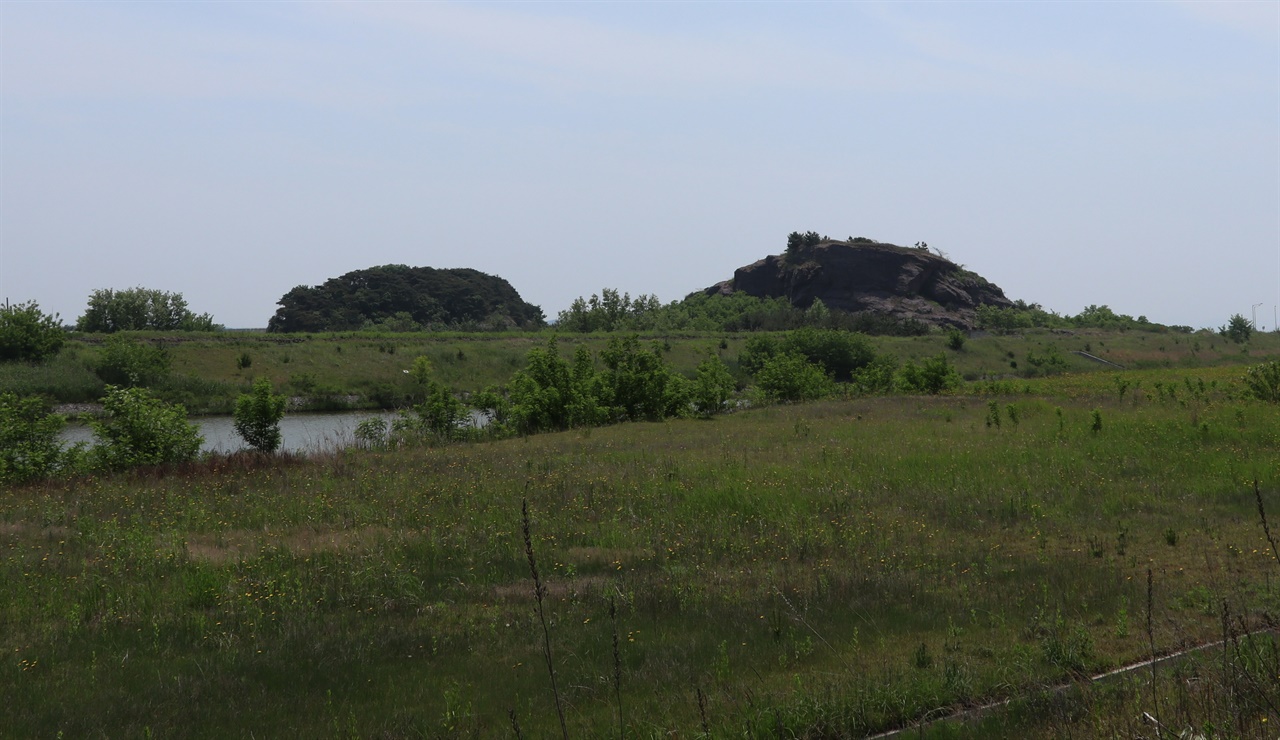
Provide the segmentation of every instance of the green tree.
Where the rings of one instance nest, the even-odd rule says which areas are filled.
[[[909,361],[900,369],[898,378],[899,386],[904,392],[936,395],[960,385],[961,380],[959,374],[950,364],[945,354],[941,354],[926,360],[919,365]]]
[[[817,327],[825,325],[830,321],[831,313],[822,300],[816,297],[809,308],[805,310],[804,314],[806,323],[811,326]]]
[[[0,361],[24,361],[39,362],[55,356],[65,342],[66,334],[57,314],[49,315],[42,312],[35,301],[25,303],[0,305]]]
[[[735,381],[728,368],[718,355],[712,354],[697,366],[692,395],[693,407],[700,416],[707,417],[723,411],[735,388]]]
[[[758,389],[768,401],[796,402],[817,399],[830,392],[832,385],[831,379],[821,366],[811,362],[799,353],[782,353],[769,358],[755,377]]]
[[[656,317],[663,307],[656,295],[640,295],[633,299],[626,293],[619,294],[616,289],[604,288],[600,295],[591,295],[589,299],[575,298],[569,308],[559,313],[556,326],[558,330],[573,332],[609,332],[623,330],[635,331],[652,328],[656,322]]]
[[[1253,327],[1249,320],[1239,314],[1235,314],[1229,320],[1228,324],[1219,329],[1219,333],[1225,337],[1236,343],[1242,343],[1246,342],[1250,339],[1253,332]]]
[[[809,231],[804,233],[794,232],[788,235],[786,251],[785,256],[789,259],[798,256],[801,251],[805,249],[816,245],[824,241],[828,241],[829,237],[819,235],[817,232]]]
[[[196,425],[189,422],[185,408],[180,405],[163,403],[142,389],[108,386],[103,402],[104,418],[90,422],[98,443],[92,452],[96,463],[105,469],[118,470],[135,466],[187,461],[195,458],[200,449],[202,438]]]
[[[467,268],[439,269],[401,265],[386,265],[347,273],[316,286],[297,286],[279,299],[279,308],[268,323],[268,330],[274,332],[307,332],[356,330],[367,325],[380,329],[387,328],[381,323],[389,319],[391,327],[410,327],[417,325],[425,329],[451,327],[474,331],[541,327],[545,321],[540,307],[526,303],[506,280]]]
[[[806,327],[788,333],[780,345],[780,351],[800,354],[810,361],[820,366],[837,380],[849,380],[854,372],[871,363],[876,355],[868,339],[863,334],[833,329],[821,329]]]
[[[59,434],[65,424],[64,417],[50,413],[47,404],[38,397],[20,397],[12,393],[2,393],[0,397],[0,483],[20,483],[48,476],[61,468],[67,456],[59,439]]]
[[[522,434],[598,425],[608,420],[608,411],[600,402],[601,390],[591,354],[585,347],[577,347],[572,365],[559,355],[557,341],[553,336],[545,347],[532,348],[527,356],[526,367],[516,373],[509,384],[505,412],[515,430]]]
[[[273,453],[279,448],[282,442],[282,435],[279,424],[284,415],[287,402],[286,396],[274,393],[270,380],[266,378],[258,378],[253,384],[251,393],[241,395],[237,398],[234,409],[233,424],[237,434],[250,446],[262,452]]]
[[[865,394],[888,394],[894,390],[899,370],[898,360],[893,355],[883,354],[877,356],[872,362],[856,371],[853,375],[851,383],[858,392]]]
[[[85,313],[78,319],[76,328],[84,332],[107,333],[130,330],[195,331],[212,331],[218,328],[209,314],[195,315],[189,308],[182,294],[138,287],[124,290],[102,289],[94,291],[90,296]]]
[[[599,355],[605,368],[599,375],[601,405],[610,408],[613,416],[619,420],[659,420],[668,415],[668,388],[671,372],[657,347],[641,349],[637,335],[614,337]]]
[[[166,378],[170,373],[171,358],[167,350],[139,340],[123,336],[111,336],[103,344],[95,370],[96,374],[106,383],[127,387],[152,386]]]
[[[747,338],[738,359],[739,367],[752,376],[756,375],[763,368],[767,362],[782,351],[781,343],[775,336],[768,334],[757,334]]]

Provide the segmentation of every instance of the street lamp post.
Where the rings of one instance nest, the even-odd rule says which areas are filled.
[[[1252,315],[1253,317],[1252,326],[1255,331],[1257,329],[1256,320],[1256,308],[1260,306],[1264,305],[1264,303],[1258,303],[1252,305]]]

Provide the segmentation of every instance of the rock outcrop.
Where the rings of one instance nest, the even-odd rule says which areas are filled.
[[[998,286],[942,257],[923,249],[872,242],[823,241],[783,255],[773,255],[736,270],[733,279],[708,288],[707,294],[741,292],[760,297],[785,297],[795,306],[806,309],[818,299],[830,309],[852,312],[875,312],[934,325],[972,329],[975,325],[977,307],[983,305],[1006,307],[1013,305]]]

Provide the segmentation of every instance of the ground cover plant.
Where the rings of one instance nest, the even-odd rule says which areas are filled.
[[[406,372],[419,355],[429,358],[437,380],[456,394],[466,395],[509,382],[516,372],[525,367],[530,350],[557,336],[560,354],[568,361],[580,345],[598,356],[614,336],[607,333],[558,333],[550,329],[539,332],[473,333],[449,332],[388,333],[374,332],[286,335],[257,332],[128,332],[122,346],[147,343],[168,357],[168,373],[143,373],[152,391],[166,402],[181,403],[193,413],[231,414],[238,396],[249,391],[255,379],[267,377],[277,391],[293,397],[294,409],[403,408],[422,402],[422,390]],[[1259,362],[1280,357],[1280,333],[1255,333],[1246,344],[1237,344],[1211,331],[1186,334],[1150,324],[1147,329],[1029,329],[1011,334],[975,334],[956,350],[948,333],[915,336],[872,336],[865,339],[871,351],[921,366],[943,354],[958,374],[968,381],[1021,379],[1116,369],[1075,353],[1082,352],[1130,370],[1170,368],[1199,369]],[[99,401],[106,385],[98,373],[110,355],[105,336],[74,334],[57,355],[42,363],[0,362],[0,392],[43,396],[55,405]],[[680,331],[639,333],[642,345],[660,344],[665,361],[687,378],[695,378],[697,366],[711,354],[718,355],[742,386],[750,373],[738,363],[751,339],[787,337],[785,332]],[[822,348],[806,347],[816,355]]]
[[[1178,731],[1253,738],[1278,722],[1275,685],[1248,681],[1274,669],[1275,641],[1262,632],[1280,608],[1277,559],[1258,513],[1280,511],[1276,407],[1244,394],[1244,366],[1115,371],[977,380],[941,396],[870,397],[758,408],[708,419],[632,423],[486,442],[350,450],[317,458],[238,456],[0,489],[0,578],[11,587],[0,602],[1,724],[19,735],[302,736],[421,737],[560,735],[560,705],[569,735],[858,737],[998,699],[1015,698],[1010,708],[940,732],[941,736],[1139,734],[1144,711]],[[1226,634],[1230,649],[1103,686],[1058,692],[1049,687]],[[977,341],[948,356],[956,365]]]

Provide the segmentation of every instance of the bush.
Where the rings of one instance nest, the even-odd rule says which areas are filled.
[[[1260,400],[1275,403],[1280,403],[1280,360],[1267,363],[1249,368],[1243,378],[1247,394]]]
[[[1063,372],[1067,367],[1067,361],[1056,346],[1050,345],[1041,355],[1029,350],[1026,359],[1029,375],[1040,375],[1049,376]]]
[[[965,333],[955,328],[948,329],[946,344],[948,348],[958,352],[962,349],[966,341],[966,337]]]
[[[855,372],[852,378],[852,384],[857,392],[864,394],[884,394],[891,393],[895,388],[899,368],[897,359],[890,355],[879,355],[869,364]]]
[[[936,395],[959,385],[961,381],[959,374],[951,365],[944,354],[940,354],[917,365],[913,362],[908,362],[899,370],[898,382],[901,389],[906,392]]]
[[[766,334],[758,334],[750,337],[745,341],[743,349],[739,356],[738,363],[743,370],[754,377],[765,365],[768,361],[780,352],[780,342],[774,336]]]
[[[171,358],[166,350],[141,341],[120,336],[114,336],[107,339],[102,348],[95,372],[106,383],[118,386],[128,387],[151,386],[166,378],[170,372]]]
[[[0,397],[0,483],[20,483],[48,476],[58,470],[65,463],[66,455],[58,435],[65,424],[65,418],[50,413],[46,403],[37,397],[21,398],[12,393],[2,393]]]
[[[789,333],[781,344],[781,351],[802,355],[811,362],[819,365],[838,380],[849,380],[854,372],[870,364],[876,355],[867,338],[861,334],[838,330],[826,330],[811,328],[802,328]]]
[[[443,439],[452,439],[459,434],[459,425],[466,417],[465,407],[447,387],[438,382],[431,382],[427,387],[425,400],[413,408],[425,429]]]
[[[185,407],[167,404],[155,398],[143,389],[108,386],[103,402],[105,418],[90,423],[98,443],[93,452],[96,464],[112,471],[134,466],[186,461],[196,458],[203,440],[195,424],[188,422]]]
[[[713,354],[697,366],[695,379],[691,394],[693,406],[696,412],[704,418],[723,411],[735,388],[735,381],[727,367],[719,357]]]
[[[1249,340],[1253,332],[1253,327],[1249,320],[1237,313],[1230,318],[1228,324],[1219,329],[1218,333],[1236,343],[1243,343]]]
[[[387,421],[380,417],[372,417],[359,422],[354,431],[354,438],[365,447],[374,448],[382,446],[386,441],[388,429]]]
[[[260,378],[254,381],[251,394],[241,394],[236,401],[233,418],[233,424],[237,434],[250,446],[262,452],[273,453],[280,447],[283,438],[278,424],[284,415],[287,399],[283,394],[274,394],[271,382],[266,378]]]
[[[35,301],[25,303],[0,306],[0,361],[21,361],[40,362],[56,355],[65,342],[66,332],[56,314],[51,315],[43,314]]]
[[[821,367],[807,360],[804,356],[794,353],[783,353],[775,356],[766,361],[763,368],[757,373],[755,378],[759,389],[766,399],[771,401],[794,402],[817,399],[831,391],[832,381]]]
[[[174,293],[138,287],[124,290],[100,289],[91,293],[85,313],[77,320],[76,329],[87,332],[110,333],[129,330],[157,330],[212,331],[218,328],[209,314],[197,315],[190,311],[181,293]]]
[[[673,399],[668,392],[672,374],[657,346],[646,350],[640,348],[638,337],[633,335],[625,338],[612,338],[599,356],[606,369],[599,374],[598,391],[599,405],[608,408],[611,418],[619,420],[659,420],[670,415],[678,415],[679,409],[669,408],[680,403],[678,392]]]
[[[739,366],[754,376],[761,370],[769,359],[781,354],[797,354],[809,361],[820,366],[829,374],[840,380],[850,380],[856,372],[872,363],[876,355],[866,336],[859,333],[832,329],[820,329],[806,327],[788,333],[780,338],[764,335],[749,337],[739,358]]]

